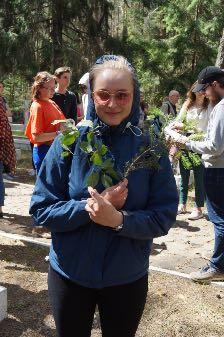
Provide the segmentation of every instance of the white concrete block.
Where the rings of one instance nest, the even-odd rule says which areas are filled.
[[[17,161],[21,159],[21,149],[16,149],[16,157]]]
[[[7,289],[1,286],[0,287],[0,322],[7,317]]]

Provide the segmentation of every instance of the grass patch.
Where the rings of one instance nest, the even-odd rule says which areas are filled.
[[[24,131],[12,131],[13,136],[15,137],[19,137],[26,138],[25,134],[24,136]]]
[[[22,159],[18,160],[17,165],[17,169],[32,169],[32,156],[31,151],[29,151],[21,150],[21,158]]]

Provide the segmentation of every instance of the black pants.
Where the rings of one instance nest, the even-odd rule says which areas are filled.
[[[56,272],[50,267],[48,277],[49,296],[57,331],[59,337],[87,337],[91,336],[91,332],[95,309],[97,304],[99,310],[102,333],[102,337],[134,337],[140,321],[144,308],[146,300],[148,288],[148,274],[133,283],[117,286],[108,287],[99,290],[81,286],[66,279]]]

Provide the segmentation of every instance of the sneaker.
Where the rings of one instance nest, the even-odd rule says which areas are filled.
[[[178,214],[186,214],[187,210],[186,212],[186,206],[182,204],[180,204],[178,208]]]
[[[219,271],[209,265],[206,265],[200,270],[196,272],[191,273],[190,276],[191,280],[195,282],[204,283],[209,283],[212,281],[224,281],[224,272]]]
[[[189,220],[196,220],[200,219],[204,217],[203,213],[196,209],[192,211],[192,212],[188,217]]]
[[[36,171],[32,169],[30,170],[29,170],[28,174],[30,175],[28,176],[32,176],[30,177],[36,176]]]

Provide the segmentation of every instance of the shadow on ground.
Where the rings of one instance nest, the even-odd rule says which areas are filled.
[[[1,332],[0,335],[2,337],[7,337],[11,336],[16,337],[25,336],[29,336],[28,330],[37,331],[43,336],[50,337],[55,337],[55,332],[54,328],[48,325],[48,318],[51,314],[50,309],[48,303],[48,297],[47,290],[43,290],[38,292],[32,292],[23,288],[18,285],[6,283],[4,283],[1,285],[7,288],[8,298],[8,313],[9,317],[3,321],[0,325]],[[28,313],[24,316],[24,309]],[[14,301],[16,297],[17,301]]]
[[[24,242],[24,245],[0,245],[0,259],[14,264],[11,266],[5,267],[9,269],[22,270],[30,270],[38,272],[43,272],[41,273],[47,272],[48,264],[44,261],[45,257],[49,252],[49,247],[37,246],[30,243]]]
[[[4,211],[4,218],[0,219],[0,230],[9,233],[17,234],[21,235],[30,236],[33,228],[32,226],[33,222],[32,218],[29,216],[24,216],[16,214],[10,213],[5,213]]]
[[[154,243],[153,241],[151,253],[150,255],[154,255],[154,256],[159,254],[163,252],[165,250],[167,250],[167,247],[165,243],[163,242],[160,244]]]
[[[200,227],[189,225],[189,222],[181,220],[176,220],[176,222],[173,226],[172,228],[181,228],[185,229],[190,232],[197,232],[201,230]]]

